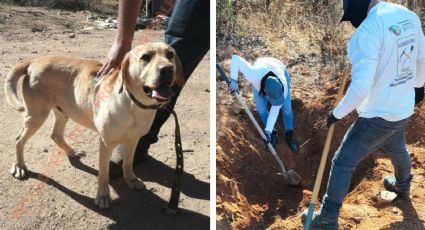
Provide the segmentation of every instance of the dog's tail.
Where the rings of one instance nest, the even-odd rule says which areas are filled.
[[[18,96],[18,82],[21,77],[28,74],[28,68],[31,63],[30,61],[26,61],[18,64],[10,71],[7,77],[5,85],[5,91],[6,99],[9,105],[13,107],[16,110],[22,112],[25,110],[23,105]]]

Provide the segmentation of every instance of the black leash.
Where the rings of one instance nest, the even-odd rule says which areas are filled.
[[[176,162],[176,167],[174,173],[172,188],[171,195],[168,203],[168,207],[164,207],[164,211],[169,214],[177,214],[181,190],[181,180],[184,170],[183,165],[184,167],[184,161],[183,154],[182,145],[181,141],[180,128],[177,115],[175,111],[169,108],[169,112],[173,115],[175,122],[175,140]],[[161,107],[157,105],[145,105],[136,99],[132,93],[126,88],[125,88],[131,99],[137,106],[143,109],[158,109]],[[122,85],[118,93],[121,93],[123,89]]]
[[[178,208],[179,201],[181,189],[181,179],[184,171],[183,166],[184,168],[184,162],[180,131],[180,129],[177,115],[173,109],[171,112],[172,116],[173,115],[175,122],[175,140],[176,162],[176,167],[174,173],[172,188],[171,194],[168,205],[168,209],[167,212],[170,213],[176,213]]]

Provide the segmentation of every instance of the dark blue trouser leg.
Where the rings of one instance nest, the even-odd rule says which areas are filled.
[[[410,158],[405,146],[405,137],[404,133],[407,120],[395,122],[390,122],[380,118],[359,118],[349,129],[333,159],[326,192],[323,199],[323,203],[321,208],[321,212],[324,217],[333,220],[337,220],[343,200],[348,192],[352,174],[359,163],[372,152],[382,147],[389,153],[396,169],[396,174],[401,186],[408,187],[410,184]]]
[[[182,63],[184,77],[188,79],[204,56],[205,56],[210,47],[210,1],[206,0],[177,0],[174,10],[169,21],[168,27],[165,33],[165,42],[174,48]],[[159,109],[156,115],[149,133],[140,139],[136,152],[147,150],[151,144],[156,142],[158,140],[157,136],[162,126],[170,116],[170,112],[166,109]],[[173,90],[175,94],[167,106],[168,109],[173,109],[176,103],[178,97],[182,89],[181,87],[175,86]]]

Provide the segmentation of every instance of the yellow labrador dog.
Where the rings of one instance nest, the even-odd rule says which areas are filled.
[[[42,57],[18,64],[8,75],[5,87],[7,102],[17,110],[24,113],[24,127],[16,139],[16,158],[10,172],[16,179],[25,177],[27,169],[25,165],[23,155],[25,143],[42,125],[52,109],[55,117],[55,121],[51,134],[53,141],[70,157],[81,157],[85,152],[73,150],[64,140],[64,129],[69,118],[82,125],[98,132],[100,136],[98,189],[94,203],[103,209],[109,207],[111,201],[109,189],[109,162],[113,149],[118,145],[123,145],[123,171],[124,179],[129,188],[141,189],[145,187],[142,181],[135,176],[132,168],[134,153],[139,138],[148,132],[152,124],[157,108],[169,101],[173,94],[170,87],[175,83],[183,87],[184,81],[181,69],[181,64],[173,48],[164,43],[147,43],[134,48],[126,55],[121,65],[121,69],[116,71],[109,76],[99,79],[95,77],[101,66],[100,62],[60,56],[52,56]],[[22,92],[23,102],[18,98],[18,81],[22,78]]]

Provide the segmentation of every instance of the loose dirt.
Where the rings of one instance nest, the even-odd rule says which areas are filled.
[[[315,101],[303,101],[299,98],[293,98],[293,107],[295,130],[296,137],[302,146],[298,154],[293,154],[284,142],[282,132],[280,132],[280,142],[276,149],[288,167],[293,169],[303,177],[302,187],[292,187],[284,182],[282,177],[278,176],[279,168],[247,116],[237,103],[229,94],[226,85],[218,81],[217,118],[217,221],[223,228],[230,227],[237,229],[302,229],[300,215],[309,203],[327,131],[325,124],[326,115],[333,107],[336,94],[335,90],[327,90]],[[425,111],[419,107],[411,120],[407,132],[408,147],[413,163],[413,171],[414,177],[411,191],[411,200],[406,202],[398,201],[386,205],[379,202],[378,195],[380,191],[384,189],[382,182],[384,176],[393,174],[392,164],[383,152],[377,152],[371,155],[359,165],[353,177],[349,195],[344,202],[340,219],[341,229],[424,229],[425,210],[424,201],[425,158],[424,137],[422,133],[425,129]],[[337,123],[329,157],[319,197],[321,199],[325,191],[331,158],[339,145],[348,127],[354,120],[357,115],[352,115]],[[245,96],[253,106],[251,95],[247,93],[248,85],[244,82],[242,91],[246,92]],[[277,127],[283,127],[280,120]]]
[[[87,151],[87,156],[78,161],[69,161],[48,136],[53,123],[53,117],[49,117],[47,121],[26,146],[25,157],[27,166],[31,171],[29,179],[20,181],[9,175],[8,171],[15,157],[14,139],[22,127],[22,115],[10,108],[5,101],[4,93],[0,93],[0,153],[2,157],[0,163],[0,229],[189,229],[206,229],[209,225],[209,183],[210,179],[209,156],[209,55],[207,55],[192,76],[182,93],[177,103],[176,108],[180,120],[184,150],[193,150],[185,153],[185,173],[183,178],[180,213],[174,216],[163,214],[160,209],[167,204],[170,195],[173,172],[175,165],[174,140],[174,122],[170,119],[161,130],[159,142],[152,147],[151,157],[135,168],[136,175],[145,181],[148,190],[134,191],[127,188],[120,179],[110,182],[113,203],[111,209],[103,210],[96,207],[93,199],[97,190],[98,147],[98,137],[96,133],[85,129],[72,122],[68,123],[65,135],[67,140],[74,148]],[[7,74],[16,62],[24,59],[53,54],[71,55],[76,57],[103,60],[112,43],[115,34],[115,30],[83,30],[87,14],[83,12],[72,12],[30,7],[20,7],[0,5],[0,62],[1,76],[0,85],[3,85]],[[136,33],[134,43],[163,40],[163,31],[151,30],[144,30]]]
[[[316,101],[309,100],[303,101],[298,97],[293,98],[293,108],[296,137],[302,146],[298,154],[292,154],[280,134],[281,140],[277,147],[277,151],[285,161],[288,167],[293,169],[303,177],[303,183],[301,187],[292,187],[284,183],[283,178],[277,175],[279,168],[245,113],[230,95],[225,84],[218,81],[217,118],[217,221],[224,226],[229,226],[239,229],[302,229],[299,216],[309,203],[314,182],[327,132],[325,125],[326,114],[333,108],[336,94],[336,84],[330,84]],[[393,174],[393,169],[390,161],[382,152],[378,152],[365,159],[359,166],[354,174],[349,194],[344,203],[340,219],[341,229],[424,229],[425,210],[424,201],[424,194],[425,188],[423,182],[425,174],[424,137],[422,133],[425,129],[424,119],[425,112],[419,107],[411,120],[407,132],[408,148],[412,156],[414,179],[412,185],[411,200],[407,202],[397,201],[391,204],[384,205],[379,202],[377,194],[383,189],[382,180],[384,176]],[[352,115],[337,124],[325,173],[319,197],[323,196],[326,186],[330,165],[330,160],[342,139],[348,127],[354,120],[356,116]],[[247,99],[252,103],[251,95],[247,92],[248,86],[245,82],[242,87]],[[278,126],[283,127],[281,121]]]

